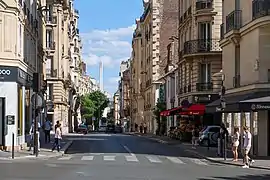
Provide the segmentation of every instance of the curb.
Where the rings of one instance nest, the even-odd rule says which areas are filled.
[[[24,156],[14,157],[14,159],[11,158],[13,157],[0,157],[0,160],[17,160],[32,159],[40,159],[49,158],[63,156],[67,153],[66,152],[71,145],[72,145],[73,141],[68,141],[61,149],[60,153],[58,153],[53,155],[49,155],[39,154],[37,158],[35,155],[28,155]]]
[[[69,147],[73,144],[73,140],[69,141],[65,144],[63,148],[62,147],[60,152],[62,155],[66,154],[67,151]]]
[[[244,166],[241,164],[237,164],[229,162],[217,160],[214,159],[201,154],[195,151],[191,150],[185,150],[185,151],[193,154],[201,158],[203,158],[211,162],[222,164],[235,166],[240,167]],[[270,167],[253,166],[252,166],[250,166],[250,168],[257,169],[266,170],[270,170]]]

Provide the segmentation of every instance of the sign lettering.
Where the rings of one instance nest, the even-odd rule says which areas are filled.
[[[0,69],[0,75],[10,75],[11,73],[11,71],[9,70],[4,69]]]

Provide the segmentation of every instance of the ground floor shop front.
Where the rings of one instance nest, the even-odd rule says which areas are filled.
[[[243,132],[242,127],[245,126],[249,127],[250,131],[253,136],[251,154],[258,156],[270,156],[270,103],[270,93],[268,89],[262,89],[258,90],[252,90],[248,91],[229,94],[226,94],[224,98],[226,103],[226,107],[221,110],[218,108],[220,105],[220,99],[206,106],[206,110],[208,113],[211,112],[214,114],[221,114],[222,119],[231,136],[233,133],[234,127],[239,127],[241,130],[241,135]]]
[[[0,145],[2,149],[11,150],[12,142],[12,138],[14,134],[14,139],[15,151],[26,147],[26,136],[29,132],[32,120],[32,108],[31,97],[33,93],[31,88],[32,76],[20,68],[19,67],[5,66],[0,66],[1,71],[0,78],[0,120]]]

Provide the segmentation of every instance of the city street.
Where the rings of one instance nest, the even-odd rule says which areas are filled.
[[[270,179],[270,173],[266,171],[251,169],[243,169],[239,167],[217,164],[215,164],[191,155],[183,149],[168,145],[159,143],[142,137],[118,134],[90,134],[83,136],[73,136],[69,138],[74,140],[72,145],[65,156],[52,158],[20,161],[8,161],[0,160],[0,168],[1,180],[24,180],[28,179],[39,180],[47,179],[54,180],[87,180],[91,179],[96,180],[178,180],[201,180],[222,179],[226,180],[247,179]]]

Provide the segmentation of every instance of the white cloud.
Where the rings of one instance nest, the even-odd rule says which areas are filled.
[[[135,28],[135,25],[124,28],[113,29],[103,30],[93,30],[87,33],[82,33],[83,47],[83,58],[87,65],[88,66],[93,66],[97,65],[102,60],[104,67],[113,68],[120,65],[119,64],[122,60],[126,60],[130,57],[131,51],[131,45],[130,40],[132,36],[133,32]]]

